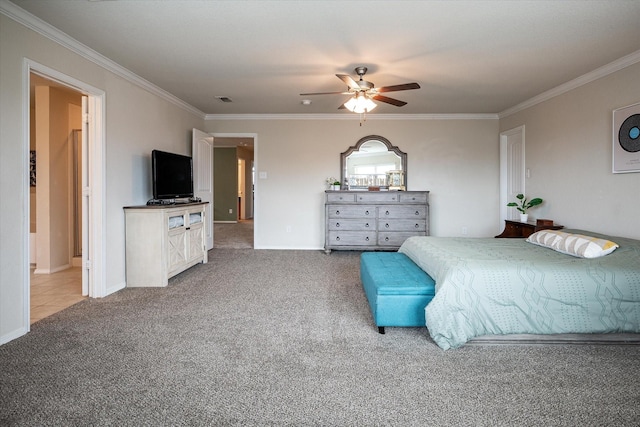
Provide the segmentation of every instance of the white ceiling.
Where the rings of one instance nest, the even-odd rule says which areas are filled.
[[[347,97],[339,95],[313,96],[311,106],[302,106],[300,93],[345,90],[345,85],[334,74],[350,73],[361,64],[370,68],[366,79],[381,87],[417,81],[422,89],[384,94],[408,102],[403,108],[382,104],[371,114],[499,113],[640,49],[640,1],[247,1],[125,0],[103,1],[75,0],[12,0],[14,3],[115,62],[207,114],[352,113],[337,109]],[[222,103],[215,96],[229,96],[233,103]]]

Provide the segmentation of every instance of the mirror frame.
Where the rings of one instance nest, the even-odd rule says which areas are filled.
[[[383,143],[387,148],[387,150],[392,152],[399,156],[402,170],[404,173],[404,184],[405,188],[408,188],[407,179],[407,154],[399,149],[397,146],[393,146],[389,140],[379,135],[369,135],[360,139],[355,145],[350,147],[344,152],[340,154],[341,168],[341,185],[343,190],[348,190],[344,185],[345,179],[347,172],[347,158],[353,153],[358,151],[363,144],[369,141],[378,141]]]

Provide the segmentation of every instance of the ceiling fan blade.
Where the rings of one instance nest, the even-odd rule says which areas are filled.
[[[310,93],[303,93],[299,94],[302,96],[319,95],[329,95],[338,94],[349,95],[352,93],[341,91],[337,91],[339,92],[328,92]]]
[[[382,92],[401,91],[406,90],[419,89],[420,85],[417,83],[408,83],[406,84],[402,84],[398,85],[388,86],[377,88],[377,92],[382,93]]]
[[[380,95],[376,95],[372,97],[372,99],[389,104],[400,107],[405,105],[408,103],[406,102]]]
[[[349,88],[354,89],[360,89],[360,87],[358,84],[351,76],[343,74],[337,74],[335,75],[343,81],[343,82],[347,84]]]

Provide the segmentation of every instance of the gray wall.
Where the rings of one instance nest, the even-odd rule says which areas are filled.
[[[538,217],[550,218],[565,226],[640,239],[640,173],[612,174],[612,144],[613,134],[612,113],[614,109],[627,106],[640,101],[640,63],[631,66],[544,102],[500,120],[500,130],[505,131],[521,125],[525,126],[526,167],[531,170],[531,176],[526,182],[527,193],[544,198],[546,202],[534,211]]]

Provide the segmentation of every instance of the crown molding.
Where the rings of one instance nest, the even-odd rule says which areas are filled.
[[[596,80],[609,75],[640,62],[640,49],[617,60],[603,66],[581,76],[538,95],[499,113],[497,117],[503,118],[543,102],[560,95]]]
[[[139,76],[83,44],[7,0],[0,0],[0,12],[6,16],[105,69],[181,108],[205,120],[317,120],[359,120],[359,115],[332,114],[207,114]],[[628,55],[538,95],[499,113],[476,114],[372,114],[367,116],[367,120],[492,120],[506,117],[555,97],[640,62],[640,50]]]
[[[0,12],[15,21],[47,38],[84,58],[165,100],[201,118],[205,116],[203,112],[141,77],[83,44],[56,28],[12,3],[7,0],[0,0]]]
[[[345,120],[360,121],[360,115],[356,114],[341,114],[331,113],[329,114],[209,114],[205,115],[205,121],[224,120],[323,120]],[[477,114],[372,114],[366,116],[366,121],[379,120],[494,120],[498,119],[498,114],[485,114],[481,113]]]

